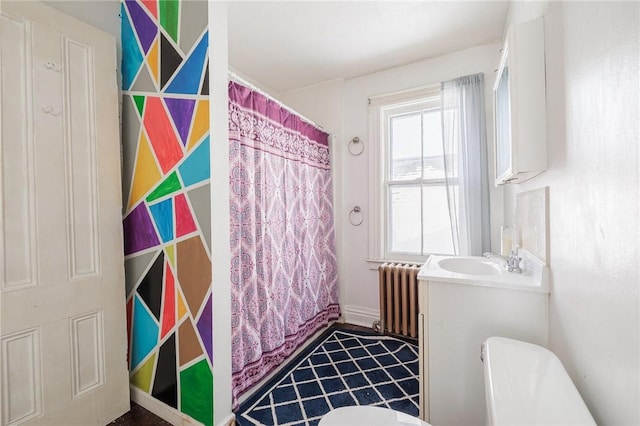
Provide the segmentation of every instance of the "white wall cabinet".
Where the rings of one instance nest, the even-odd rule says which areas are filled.
[[[502,55],[493,90],[494,118],[494,141],[496,185],[523,182],[543,172],[547,167],[546,104],[544,38],[544,28],[543,17],[533,20],[509,26],[503,49]]]

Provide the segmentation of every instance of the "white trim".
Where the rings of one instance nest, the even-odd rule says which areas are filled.
[[[380,110],[380,106],[371,106],[369,109],[369,119],[368,138],[370,143],[369,154],[369,215],[368,232],[369,236],[368,243],[368,258],[373,259],[381,259],[383,256],[382,247],[383,249],[382,241],[384,225],[382,219],[382,200],[383,188],[381,174],[383,169],[382,166],[381,144],[380,137],[381,133]]]
[[[131,400],[159,417],[175,426],[201,426],[201,423],[193,419],[189,416],[165,404],[134,386],[130,384],[130,394]]]
[[[379,309],[373,309],[365,307],[359,306],[349,305],[345,305],[343,309],[343,313],[346,323],[351,324],[367,327],[371,328],[374,322],[380,320],[380,316]]]
[[[228,66],[227,2],[208,2],[210,80],[210,139],[219,143],[210,143],[210,175],[211,205],[216,207],[211,216],[211,245],[210,250],[212,262],[212,295],[215,307],[212,312],[213,334],[213,366],[214,390],[212,403],[214,407],[214,424],[219,424],[232,414],[231,349],[231,328],[228,323],[231,316],[231,287],[229,267],[231,261],[230,250],[229,184],[228,87],[227,72]]]
[[[366,261],[370,270],[378,270],[379,266],[387,262],[387,260],[381,259],[369,259],[369,257]]]
[[[236,424],[235,419],[236,421],[236,417],[235,414],[231,413],[231,414],[224,418],[222,422],[217,425],[218,426],[231,426]]]
[[[427,261],[432,254],[427,254],[423,260],[409,260],[387,259],[366,259],[366,261],[370,270],[378,270],[381,265],[385,263],[394,263],[411,264],[422,265],[427,262]]]
[[[372,107],[381,106],[405,102],[414,100],[418,98],[427,98],[433,96],[439,95],[441,84],[437,83],[417,88],[396,92],[389,94],[374,96],[369,97],[369,105]]]

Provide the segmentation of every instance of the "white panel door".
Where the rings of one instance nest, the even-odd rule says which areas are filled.
[[[0,6],[1,55],[0,164],[0,358],[1,424],[103,425],[129,410],[129,393],[126,357],[125,298],[121,214],[119,130],[115,48],[113,37],[38,2],[2,2]]]

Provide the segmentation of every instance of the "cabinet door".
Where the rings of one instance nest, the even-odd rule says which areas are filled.
[[[511,131],[511,110],[508,57],[505,55],[504,61],[499,74],[494,91],[495,119],[496,145],[496,180],[501,181],[512,172],[512,154]]]
[[[428,353],[429,423],[442,426],[482,425],[486,417],[485,402],[484,366],[480,358],[481,344],[488,338],[494,336],[506,337],[546,346],[548,342],[548,294],[470,285],[428,282]]]
[[[503,49],[499,69],[493,89],[494,101],[495,147],[495,185],[510,183],[521,183],[543,172],[546,168],[546,119],[544,41],[544,33],[542,17],[534,20],[514,25],[509,28]]]

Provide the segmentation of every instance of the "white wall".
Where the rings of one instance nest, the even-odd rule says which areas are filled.
[[[42,0],[46,4],[83,21],[112,35],[117,39],[119,44],[121,37],[120,0],[86,0],[82,1],[66,0]]]
[[[344,80],[332,80],[327,82],[302,89],[287,92],[278,94],[277,97],[286,105],[312,120],[337,139],[341,139],[342,135],[343,98],[344,84]]]
[[[379,306],[377,264],[367,262],[368,226],[367,222],[368,206],[368,182],[369,154],[371,147],[368,143],[368,97],[391,93],[436,83],[465,75],[481,72],[485,73],[485,89],[487,120],[487,138],[491,142],[493,132],[491,99],[494,71],[497,67],[500,46],[496,43],[476,47],[340,82],[336,81],[283,94],[279,98],[305,115],[322,125],[335,136],[333,169],[336,189],[336,225],[338,241],[338,257],[341,292],[341,304],[346,321],[370,327],[379,316]],[[492,188],[492,228],[497,230],[502,222],[502,197],[500,189]],[[365,143],[365,152],[356,158],[347,152],[347,142],[356,136],[360,137]],[[364,210],[365,222],[356,228],[348,222],[348,213],[356,204]],[[497,234],[491,239],[495,248],[499,242]],[[491,157],[493,147],[489,146]]]
[[[212,288],[214,306],[213,313],[213,330],[214,424],[219,425],[228,424],[232,416],[231,387],[231,288],[229,268],[230,262],[229,215],[229,180],[228,93],[227,79],[228,61],[227,34],[227,3],[217,2],[209,2],[210,89],[211,157],[211,193],[212,209]]]
[[[120,67],[122,57],[121,40],[120,0],[87,0],[81,1],[75,0],[43,0],[44,3],[91,25],[112,35],[116,41],[117,67]],[[121,73],[118,72],[118,81],[119,89],[121,86]]]
[[[551,2],[545,14],[547,95],[548,171],[524,184],[505,187],[505,219],[513,220],[515,196],[520,191],[549,186],[550,202],[550,262],[552,278],[550,317],[550,348],[561,358],[598,424],[640,424],[640,364],[639,189],[639,50],[640,4],[636,2]],[[523,3],[513,3],[509,21],[514,23],[540,15],[547,4]]]

